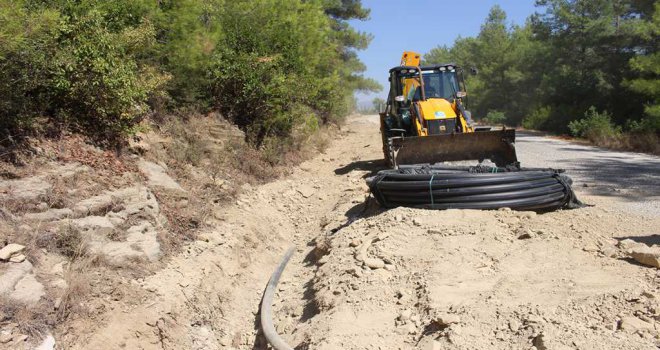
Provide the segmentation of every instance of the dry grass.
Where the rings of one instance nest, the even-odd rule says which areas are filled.
[[[84,306],[84,301],[89,294],[91,287],[89,272],[97,262],[92,258],[80,261],[71,265],[69,269],[65,273],[64,278],[67,283],[67,287],[63,294],[59,297],[59,304],[56,313],[56,320],[61,321],[73,314],[83,314],[87,311]]]
[[[160,204],[161,213],[167,218],[168,224],[168,231],[159,231],[159,240],[162,250],[167,253],[177,252],[182,247],[184,243],[196,239],[198,231],[203,227],[212,210],[212,205],[204,201],[207,195],[200,193],[189,193],[189,197],[185,199],[165,192],[154,192]]]
[[[93,169],[89,171],[83,170],[63,176],[55,169],[53,174],[42,177],[43,181],[49,183],[51,187],[42,195],[35,198],[27,199],[10,198],[4,199],[0,205],[4,209],[15,215],[20,216],[27,213],[40,212],[53,208],[57,209],[70,207],[77,202],[81,200],[101,193],[107,189],[113,187],[115,183],[120,182],[125,183],[130,180],[123,177],[113,177],[103,173],[98,173]],[[29,164],[24,167],[31,169],[30,174],[21,177],[33,176],[36,174],[43,174],[44,170],[53,171],[52,165],[45,165],[39,162],[35,162],[35,164]]]
[[[611,136],[605,136],[588,139],[591,143],[597,146],[615,150],[646,153],[660,155],[660,137],[658,134],[651,132],[624,132]]]
[[[160,151],[157,147],[152,153],[156,160],[165,162],[170,168],[179,169],[194,166],[214,180],[235,180],[239,186],[243,183],[263,183],[274,179],[285,173],[287,169],[319,153],[323,153],[329,145],[336,131],[336,127],[331,127],[311,132],[303,129],[297,130],[288,138],[268,138],[258,150],[244,142],[244,134],[218,115],[211,114],[206,116],[196,115],[185,117],[168,117],[159,127],[163,135],[169,136],[169,140]],[[179,174],[185,178],[185,174]]]
[[[0,319],[2,323],[9,321],[16,324],[20,333],[39,338],[43,337],[56,323],[56,318],[53,312],[53,306],[51,302],[47,301],[42,301],[36,305],[31,307],[9,300],[0,295]]]
[[[184,199],[179,195],[161,191],[155,193],[161,207],[161,211],[168,220],[170,233],[162,233],[159,238],[163,249],[170,253],[178,250],[184,242],[195,239],[197,231],[204,227],[218,207],[233,202],[243,185],[247,183],[253,185],[268,182],[289,172],[292,167],[317,154],[326,151],[337,129],[325,129],[314,132],[296,132],[292,137],[284,139],[268,139],[260,149],[249,146],[244,140],[245,135],[234,126],[216,114],[204,115],[171,116],[163,119],[152,127],[159,132],[151,132],[143,136],[145,142],[149,144],[148,151],[142,155],[153,162],[167,164],[168,172],[188,191]]]
[[[649,153],[657,155],[660,155],[660,137],[657,133],[647,132],[642,133],[624,133],[623,139],[621,142],[624,150],[639,152]]]
[[[56,253],[65,257],[71,261],[76,261],[88,255],[88,247],[83,235],[77,228],[70,224],[65,222],[60,224],[56,227],[50,227],[42,230],[38,229],[33,229],[32,234],[27,236],[24,241],[27,245],[26,251],[30,252],[34,252],[31,257],[30,261],[39,261],[40,249],[45,249],[50,253]]]
[[[332,141],[332,134],[334,134],[334,130],[325,130],[325,132],[318,133],[318,137],[313,138],[313,145],[315,150],[320,153],[325,153],[327,149],[330,145]]]
[[[53,187],[47,192],[44,198],[41,198],[42,202],[46,204],[48,208],[55,208],[59,209],[71,206],[76,200],[72,194],[72,190],[79,188],[80,182],[80,175],[78,174],[69,177],[52,176],[47,178],[47,180]]]
[[[64,224],[59,227],[52,243],[53,246],[57,252],[73,261],[77,260],[87,254],[87,245],[81,232],[77,228],[70,224]]]
[[[239,174],[245,182],[265,181],[278,175],[265,158],[264,153],[256,150],[245,143],[243,133],[216,115],[210,115],[204,116],[198,115],[185,118],[169,118],[162,126],[163,133],[169,137],[170,141],[165,147],[165,154],[158,155],[159,160],[164,161],[170,167],[176,169],[188,168],[192,166],[205,173],[214,181],[232,178]],[[186,176],[185,172],[176,175]]]
[[[232,201],[241,185],[247,182],[258,182],[262,180],[248,174],[264,174],[273,168],[262,161],[258,153],[243,142],[243,134],[230,124],[215,115],[202,116],[196,115],[184,118],[176,117],[166,118],[158,124],[159,134],[152,134],[151,138],[161,141],[151,143],[150,150],[145,156],[155,162],[166,164],[170,173],[187,191],[186,196],[166,191],[158,191],[154,193],[160,205],[161,213],[167,218],[169,231],[161,233],[159,239],[163,250],[171,253],[177,251],[184,242],[195,239],[197,231],[205,225],[215,207]]]

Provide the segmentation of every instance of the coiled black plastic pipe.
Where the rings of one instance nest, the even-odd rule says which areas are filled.
[[[420,166],[382,171],[367,181],[373,195],[382,206],[390,208],[400,206],[425,207],[440,209],[495,209],[506,207],[517,210],[547,211],[556,209],[581,207],[582,203],[576,198],[571,188],[572,180],[560,170],[548,169],[529,169],[485,167],[439,167]]]

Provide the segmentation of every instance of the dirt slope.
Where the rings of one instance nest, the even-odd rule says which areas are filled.
[[[143,302],[130,308],[119,307],[105,316],[106,322],[97,330],[86,332],[82,323],[65,341],[73,348],[115,348],[120,347],[140,349],[218,349],[230,347],[245,349],[264,344],[258,334],[255,321],[262,292],[281,255],[288,246],[294,245],[299,248],[280,287],[294,293],[299,292],[297,309],[290,311],[304,317],[312,316],[305,308],[312,301],[303,294],[315,270],[314,247],[312,243],[344,225],[362,212],[368,193],[362,177],[364,171],[353,171],[349,168],[337,170],[340,164],[352,164],[361,153],[367,159],[378,146],[363,136],[373,134],[372,127],[357,122],[344,131],[341,136],[326,153],[309,162],[303,164],[285,179],[252,189],[245,189],[235,205],[224,211],[213,229],[200,235],[201,239],[190,246],[185,254],[173,258],[165,268],[143,280],[136,281],[149,295]]]
[[[119,288],[129,299],[99,295],[105,310],[92,324],[89,318],[73,320],[53,331],[58,344],[67,349],[267,349],[258,329],[258,307],[264,287],[285,249],[292,245],[298,248],[280,283],[274,306],[277,330],[296,349],[550,349],[653,349],[660,346],[660,291],[658,270],[638,263],[627,257],[627,249],[635,241],[618,242],[626,237],[649,245],[658,244],[659,214],[653,209],[654,193],[630,193],[613,179],[606,188],[585,170],[577,177],[576,194],[594,207],[538,215],[532,212],[455,210],[437,211],[402,208],[382,212],[369,197],[363,178],[379,168],[381,155],[378,128],[372,117],[353,118],[325,153],[303,164],[288,177],[257,188],[245,188],[237,202],[210,219],[210,228],[185,250],[146,278],[126,279]],[[525,154],[524,145],[517,145],[521,160],[532,158],[540,164],[544,153]],[[653,166],[645,178],[658,179]]]
[[[298,248],[281,284],[275,308],[278,329],[292,345],[310,349],[502,348],[518,348],[643,349],[658,346],[658,306],[657,271],[625,260],[625,254],[615,247],[618,237],[646,237],[660,226],[659,218],[635,216],[617,210],[617,199],[580,195],[595,207],[539,215],[506,211],[430,211],[401,208],[383,213],[364,202],[367,191],[362,178],[377,167],[380,150],[377,129],[370,119],[354,120],[326,153],[304,164],[288,178],[246,192],[235,207],[229,208],[216,230],[207,233],[209,242],[196,242],[185,255],[173,259],[170,265],[141,284],[154,295],[150,302],[128,312],[119,312],[99,331],[87,339],[78,339],[79,347],[115,344],[132,348],[263,348],[256,321],[261,293],[282,252],[292,244]],[[380,259],[387,264],[378,270],[363,266],[364,257]]]

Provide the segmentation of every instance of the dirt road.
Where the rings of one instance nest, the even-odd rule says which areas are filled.
[[[352,118],[326,152],[303,164],[287,178],[256,188],[246,189],[236,204],[217,213],[213,228],[156,274],[131,284],[140,291],[138,301],[118,303],[102,320],[101,327],[84,332],[85,324],[75,324],[60,339],[68,348],[187,349],[266,349],[258,327],[258,309],[262,292],[282,253],[291,245],[298,249],[286,270],[275,298],[274,310],[278,332],[296,349],[532,349],[652,349],[660,345],[660,295],[658,270],[633,262],[617,244],[624,237],[649,244],[659,244],[660,211],[658,207],[660,158],[605,151],[523,133],[516,146],[523,166],[565,167],[574,178],[577,196],[594,207],[538,215],[532,212],[459,210],[435,211],[401,208],[383,212],[369,199],[364,177],[380,169],[381,141],[374,117]]]
[[[566,169],[585,193],[610,197],[616,197],[621,202],[628,204],[624,206],[636,212],[643,212],[649,214],[660,214],[660,158],[649,155],[637,153],[611,151],[600,148],[572,143],[556,139],[543,137],[533,133],[523,132],[518,134],[516,141],[519,159],[524,166],[533,167],[550,167]]]

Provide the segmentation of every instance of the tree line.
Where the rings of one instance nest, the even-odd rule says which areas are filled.
[[[141,127],[141,121],[148,115],[216,110],[245,131],[248,141],[258,147],[270,138],[287,138],[301,129],[312,130],[322,124],[336,122],[354,108],[354,90],[379,90],[375,81],[361,77],[365,67],[357,58],[356,50],[367,48],[371,37],[352,28],[347,21],[353,19],[366,20],[370,11],[363,7],[360,0],[97,0],[0,0],[0,139],[6,141],[37,133],[70,130],[86,133],[101,142],[118,142]]]
[[[628,147],[644,150],[657,151],[660,126],[660,3],[653,0],[536,0],[537,11],[527,19],[524,25],[509,25],[504,11],[498,6],[493,7],[475,37],[460,37],[450,46],[438,46],[423,56],[425,63],[457,62],[465,67],[477,67],[478,75],[468,77],[470,105],[474,115],[496,122],[586,137],[597,143],[619,142],[634,143]]]

